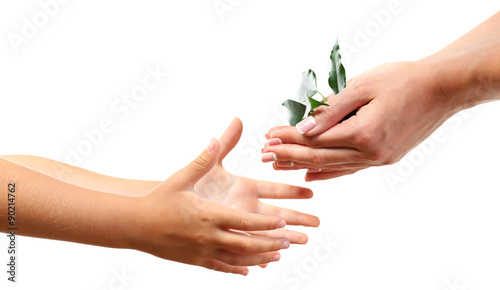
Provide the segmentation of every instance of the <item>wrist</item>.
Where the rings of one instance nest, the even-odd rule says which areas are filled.
[[[141,213],[143,213],[143,206],[141,206],[143,198],[113,195],[116,199],[109,211],[108,219],[108,223],[111,227],[113,234],[110,238],[114,240],[112,243],[114,248],[137,249],[139,243],[143,238],[141,224]]]
[[[467,51],[446,54],[438,54],[427,57],[416,62],[426,67],[426,71],[428,71],[430,76],[429,82],[433,83],[435,97],[445,104],[453,115],[459,111],[473,107],[479,104],[497,99],[500,85],[500,80],[492,78],[496,75],[490,69],[491,65],[487,63],[489,58],[480,56],[480,52]]]

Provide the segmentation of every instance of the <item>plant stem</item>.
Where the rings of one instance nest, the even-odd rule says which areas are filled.
[[[319,91],[315,91],[322,96],[323,100],[323,102],[326,102],[328,100],[324,97],[323,93],[322,95]]]

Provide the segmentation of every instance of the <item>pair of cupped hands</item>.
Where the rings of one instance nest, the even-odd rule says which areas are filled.
[[[305,244],[308,238],[305,234],[283,228],[287,225],[315,227],[319,226],[319,219],[315,216],[263,203],[258,199],[305,199],[313,197],[312,191],[306,188],[249,179],[230,174],[223,168],[222,161],[238,142],[242,132],[241,120],[235,119],[218,141],[213,139],[205,150],[185,168],[177,172],[143,198],[149,210],[144,214],[149,222],[144,230],[145,234],[154,233],[139,249],[167,259],[200,266],[220,271],[247,275],[249,266],[258,265],[264,267],[269,263],[280,259],[279,250],[286,249],[292,244]],[[295,127],[283,126],[270,129],[267,135],[268,140],[263,149],[263,162],[273,162],[274,169],[281,170],[307,169],[306,181],[328,179],[348,174],[373,166],[394,163],[427,137],[461,106],[446,100],[428,72],[430,68],[426,62],[400,62],[381,66],[350,80],[342,92],[328,97],[328,107],[322,106],[313,114]],[[353,116],[345,119],[351,112],[357,112]]]

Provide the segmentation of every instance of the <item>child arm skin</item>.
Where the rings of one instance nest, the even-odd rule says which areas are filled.
[[[7,207],[9,194],[8,184],[15,184],[15,218],[16,234],[117,248],[135,249],[150,253],[162,258],[221,271],[246,275],[249,271],[246,266],[257,265],[279,260],[278,250],[288,247],[290,241],[281,237],[247,236],[238,231],[263,231],[281,228],[285,225],[284,219],[277,216],[267,216],[228,208],[208,202],[193,193],[194,184],[211,170],[216,163],[221,148],[217,140],[212,140],[208,148],[195,160],[141,197],[118,195],[78,186],[62,181],[4,159],[0,158],[0,197],[0,231],[6,232],[8,227]]]
[[[197,182],[194,191],[201,198],[217,204],[247,212],[279,216],[283,217],[288,225],[319,226],[319,219],[314,216],[296,211],[266,204],[260,201],[259,198],[284,199],[307,199],[312,197],[312,191],[306,188],[251,179],[233,175],[225,170],[222,163],[227,154],[237,145],[242,133],[242,124],[240,120],[235,118],[220,139],[221,152],[215,165],[208,173]],[[2,157],[23,166],[68,183],[98,191],[122,195],[139,197],[144,196],[162,182],[156,181],[130,180],[102,175],[94,172],[41,157],[25,155],[11,155]],[[292,244],[305,244],[308,240],[307,235],[300,232],[284,229],[277,230],[252,232],[252,234],[287,238]],[[207,192],[207,188],[213,191],[215,184],[218,192]]]

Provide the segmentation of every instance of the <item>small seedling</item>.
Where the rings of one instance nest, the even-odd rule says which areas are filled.
[[[317,89],[316,73],[310,69],[307,71],[303,72],[303,78],[302,83],[298,91],[298,101],[287,99],[282,105],[288,109],[290,113],[289,122],[291,126],[294,126],[305,118],[313,113],[315,108],[322,106],[329,106],[326,102],[326,98]],[[331,52],[330,58],[331,62],[331,68],[328,81],[330,87],[336,95],[345,88],[346,82],[345,70],[342,62],[337,38],[337,40]],[[318,93],[322,98],[321,102],[313,98]]]

